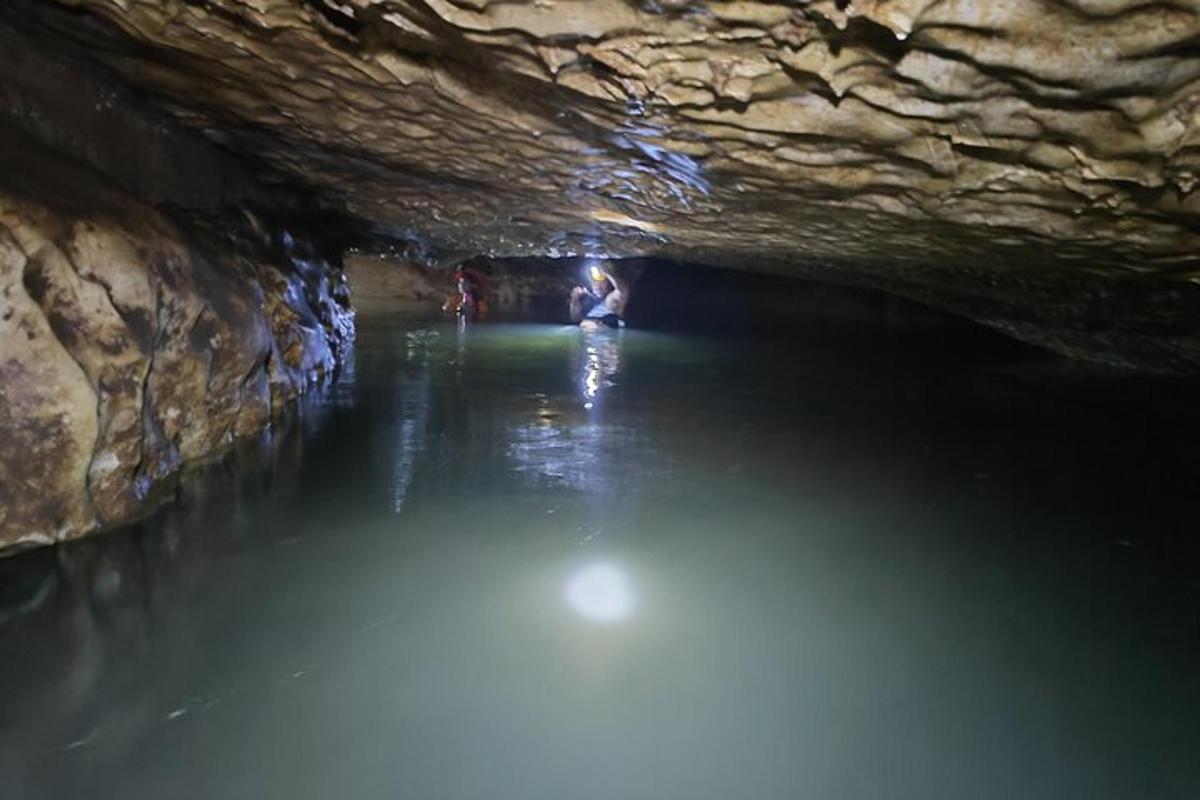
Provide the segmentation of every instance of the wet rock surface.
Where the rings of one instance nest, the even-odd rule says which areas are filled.
[[[530,307],[557,308],[565,314],[570,290],[584,280],[582,260],[574,259],[561,259],[551,262],[541,259],[474,259],[464,265],[484,281],[482,292],[490,306],[498,308]],[[345,258],[345,270],[356,301],[364,297],[440,303],[457,290],[453,271],[423,265],[412,261],[386,256],[354,254]]]
[[[238,438],[260,431],[290,401],[332,373],[353,335],[353,318],[341,272],[287,232],[269,233],[259,224],[232,221],[222,230],[174,220],[12,133],[0,135],[0,359],[0,549],[61,541],[126,522],[143,514],[183,462],[213,453]]]
[[[2,12],[8,21],[51,41],[74,42],[179,121],[284,180],[301,182],[390,242],[407,242],[410,257],[439,265],[473,256],[664,255],[705,263],[873,286],[976,319],[1066,353],[1117,363],[1183,371],[1200,368],[1197,201],[1198,11],[1187,5],[1134,2],[941,3],[928,0],[820,0],[792,5],[761,2],[424,2],[199,0],[187,3],[17,0]]]

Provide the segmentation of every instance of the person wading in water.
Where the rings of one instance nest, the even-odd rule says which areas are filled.
[[[624,323],[623,318],[629,295],[629,288],[627,284],[612,273],[596,265],[592,265],[587,268],[588,285],[573,287],[570,297],[570,315],[573,322],[578,322],[581,328],[588,330],[597,330],[604,326],[615,328],[622,327]]]
[[[487,281],[480,273],[469,267],[460,267],[454,274],[456,291],[447,298],[443,305],[443,310],[447,312],[454,312],[472,320],[486,316],[488,309],[488,304],[483,295],[483,289]]]

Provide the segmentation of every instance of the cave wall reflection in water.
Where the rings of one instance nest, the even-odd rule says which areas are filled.
[[[265,544],[287,547],[297,540],[288,537],[288,509],[302,490],[305,449],[329,416],[352,401],[354,365],[352,353],[344,366],[339,386],[305,396],[275,427],[252,440],[240,443],[220,461],[191,468],[179,479],[174,500],[144,522],[113,533],[0,560],[0,684],[6,687],[0,713],[0,774],[16,777],[58,767],[58,756],[87,746],[99,737],[134,744],[141,728],[163,720],[162,696],[156,691],[158,673],[169,675],[175,665],[206,660],[210,646],[176,618],[220,573],[230,555]],[[204,709],[213,698],[188,694],[166,716]],[[255,520],[278,501],[276,524],[264,537]],[[23,786],[18,779],[7,781],[9,789]]]
[[[0,562],[0,765],[6,798],[425,797],[554,798],[1194,797],[1200,789],[1196,515],[1193,389],[1078,369],[1022,350],[966,348],[957,328],[899,335],[894,324],[815,325],[788,337],[734,339],[628,330],[587,336],[570,327],[494,322],[472,327],[383,307],[362,310],[356,357],[329,391],[268,436],[183,479],[178,502],[129,530]]]

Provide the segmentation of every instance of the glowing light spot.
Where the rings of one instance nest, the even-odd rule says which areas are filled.
[[[591,399],[596,397],[600,388],[601,374],[601,370],[598,358],[594,363],[592,359],[589,355],[589,362],[585,373],[584,390],[585,397]]]
[[[565,588],[565,597],[568,605],[573,611],[594,622],[610,624],[625,620],[635,608],[634,594],[627,575],[620,567],[604,561],[583,567],[569,578]]]

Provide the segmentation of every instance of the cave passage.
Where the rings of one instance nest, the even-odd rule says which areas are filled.
[[[1042,354],[975,344],[968,329],[913,320],[824,321],[752,338],[629,328],[589,335],[574,327],[496,318],[475,326],[378,300],[360,306],[357,344],[334,382],[262,437],[182,477],[178,498],[140,525],[0,561],[0,795],[13,800],[175,798],[681,798],[1189,798],[1200,793],[1200,654],[1194,488],[1197,397],[1183,384],[1085,369]],[[645,276],[642,299],[679,285],[665,272]]]
[[[711,0],[0,0],[0,800],[1200,800],[1200,2],[1128,0],[718,2]]]

